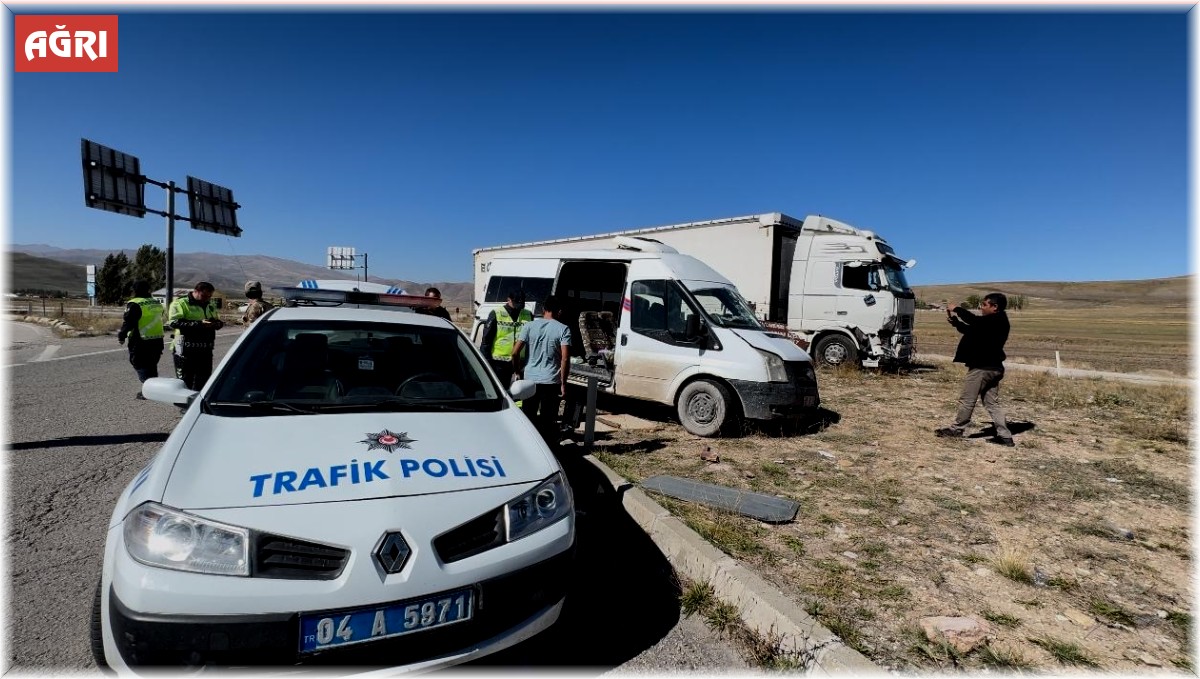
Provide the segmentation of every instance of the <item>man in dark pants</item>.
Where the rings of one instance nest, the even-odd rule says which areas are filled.
[[[1007,425],[1004,412],[999,402],[999,385],[1004,376],[1003,361],[1007,358],[1003,349],[1009,335],[1010,325],[1006,312],[1007,300],[1002,293],[989,293],[980,304],[981,315],[977,316],[959,305],[947,307],[948,321],[963,335],[957,348],[953,361],[964,363],[968,370],[958,404],[957,415],[952,425],[935,431],[938,437],[961,437],[970,421],[977,400],[981,400],[992,418],[997,433],[987,442],[1011,447],[1015,445]]]
[[[150,283],[145,280],[138,280],[133,283],[133,297],[128,301],[122,324],[117,336],[119,344],[124,344],[128,338],[129,359],[134,368],[140,382],[145,382],[148,378],[158,377],[158,364],[164,349],[163,306],[150,296]],[[144,396],[139,389],[136,398],[144,401]]]
[[[177,377],[183,380],[188,389],[201,390],[211,375],[216,331],[224,326],[218,315],[218,309],[211,299],[215,288],[211,283],[201,281],[187,296],[176,299],[170,306],[169,321],[175,332],[172,348]]]
[[[565,395],[570,366],[569,351],[571,344],[571,334],[568,327],[556,319],[561,311],[561,304],[555,296],[551,295],[543,302],[543,317],[532,321],[522,326],[513,349],[513,365],[518,379],[526,379],[537,383],[536,394],[524,400],[522,407],[552,449],[557,448],[557,418],[560,401]],[[528,353],[524,359],[522,353]]]
[[[518,333],[523,325],[533,320],[532,313],[525,309],[525,299],[524,290],[514,289],[508,293],[505,306],[501,309],[490,312],[483,329],[480,348],[483,355],[488,358],[503,387],[507,388],[510,384],[513,373],[513,347]]]

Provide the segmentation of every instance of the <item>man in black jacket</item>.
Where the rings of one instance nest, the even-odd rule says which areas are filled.
[[[164,348],[163,306],[150,295],[150,283],[146,280],[138,280],[133,283],[134,296],[128,301],[122,324],[117,336],[118,344],[124,344],[128,338],[129,358],[141,383],[150,378],[158,377],[158,367]],[[139,389],[135,397],[140,400],[146,400]]]
[[[959,305],[947,307],[948,321],[963,335],[953,360],[965,364],[968,371],[959,400],[956,419],[951,426],[937,429],[935,433],[940,437],[961,437],[970,421],[977,400],[981,400],[992,418],[997,433],[988,442],[1010,447],[1015,445],[1007,425],[1004,412],[999,403],[999,385],[1004,376],[1003,361],[1007,358],[1003,349],[1009,335],[1010,325],[1006,312],[1007,300],[1002,293],[989,293],[980,304],[981,315],[977,316]]]

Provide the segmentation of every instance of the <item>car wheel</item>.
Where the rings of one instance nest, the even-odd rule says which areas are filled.
[[[832,334],[824,337],[815,344],[814,353],[819,364],[834,367],[846,364],[857,359],[857,349],[849,338],[839,334]]]
[[[688,432],[703,437],[712,437],[729,430],[738,419],[734,412],[735,407],[727,388],[718,383],[701,379],[688,384],[680,393],[677,402],[677,410],[681,423]]]
[[[90,619],[90,642],[92,655],[97,667],[103,668],[107,667],[104,649],[102,627],[102,606],[101,599],[102,593],[101,582],[97,581]]]

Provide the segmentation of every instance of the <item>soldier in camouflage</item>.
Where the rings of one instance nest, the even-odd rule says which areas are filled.
[[[245,294],[249,301],[247,308],[242,317],[243,324],[248,325],[250,324],[265,312],[273,308],[272,304],[262,299],[262,285],[260,281],[248,281],[245,286]]]

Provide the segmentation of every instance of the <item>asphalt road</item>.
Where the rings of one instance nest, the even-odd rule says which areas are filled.
[[[99,577],[105,531],[114,502],[126,484],[151,458],[179,419],[174,406],[133,399],[140,388],[125,352],[112,336],[62,339],[40,326],[11,322],[5,365],[9,370],[11,396],[7,454],[9,502],[7,515],[10,589],[4,632],[8,641],[7,668],[22,671],[66,671],[93,667],[88,641],[88,618],[95,585]],[[596,672],[730,671],[747,667],[727,642],[715,636],[699,621],[681,616],[670,566],[640,528],[620,510],[616,494],[587,463],[567,457],[566,466],[580,510],[575,583],[559,623],[539,636],[479,663],[489,667],[560,667]],[[229,329],[218,334],[218,352],[226,351],[239,331]],[[169,356],[164,355],[159,374],[170,374]]]

